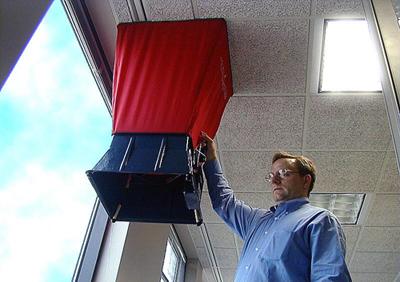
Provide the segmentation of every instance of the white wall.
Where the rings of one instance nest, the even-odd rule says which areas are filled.
[[[162,267],[168,236],[170,231],[169,224],[132,223],[129,226],[117,277],[117,282],[132,282],[155,281],[160,281]]]
[[[93,282],[105,282],[116,281],[117,276],[121,259],[125,244],[125,240],[128,232],[129,223],[125,222],[117,222],[113,223],[109,222],[107,228],[106,232],[102,246],[97,263],[95,272]]]

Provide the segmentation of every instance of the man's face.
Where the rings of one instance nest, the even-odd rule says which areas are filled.
[[[270,184],[272,190],[273,198],[276,202],[280,202],[302,197],[307,197],[308,195],[309,178],[312,176],[303,176],[297,172],[298,170],[295,164],[295,159],[282,158],[275,161],[272,165],[271,171],[274,175]],[[282,169],[287,169],[288,171],[287,175],[283,177],[279,177],[278,171]]]

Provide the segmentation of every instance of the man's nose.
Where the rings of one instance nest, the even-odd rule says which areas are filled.
[[[274,174],[271,180],[272,183],[280,183],[281,182],[281,178],[276,174]]]

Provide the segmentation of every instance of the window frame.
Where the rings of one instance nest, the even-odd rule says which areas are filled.
[[[98,38],[93,23],[89,20],[90,16],[85,1],[75,0],[60,0],[62,4],[84,55],[98,87],[111,118],[112,108],[111,102],[112,84],[112,71],[102,50],[98,45]],[[72,282],[88,281],[92,281],[94,277],[96,267],[106,230],[109,223],[108,216],[97,196],[94,206],[74,271],[72,278]],[[98,72],[95,70],[106,70],[102,72]]]

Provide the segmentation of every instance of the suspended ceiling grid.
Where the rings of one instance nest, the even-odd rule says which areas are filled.
[[[227,107],[217,137],[220,159],[225,173],[238,198],[256,207],[268,207],[273,203],[267,187],[263,180],[273,154],[277,149],[308,155],[315,160],[318,170],[315,192],[364,192],[368,195],[358,225],[344,227],[347,238],[347,258],[354,281],[394,281],[400,272],[400,180],[396,166],[395,157],[382,94],[336,95],[319,94],[315,92],[318,73],[322,23],[324,18],[364,18],[364,13],[361,1],[274,0],[264,1],[211,1],[191,0],[182,1],[112,0],[102,1],[85,1],[107,60],[112,70],[117,23],[139,20],[174,20],[223,17],[227,20],[234,87],[234,94]],[[213,280],[212,272],[219,273],[225,281],[232,281],[235,269],[242,246],[241,240],[230,232],[212,210],[208,196],[204,193],[202,207],[205,223],[202,230],[194,226],[189,226],[191,242],[189,257],[198,257],[209,280]],[[210,243],[215,260],[211,259],[206,242]]]

